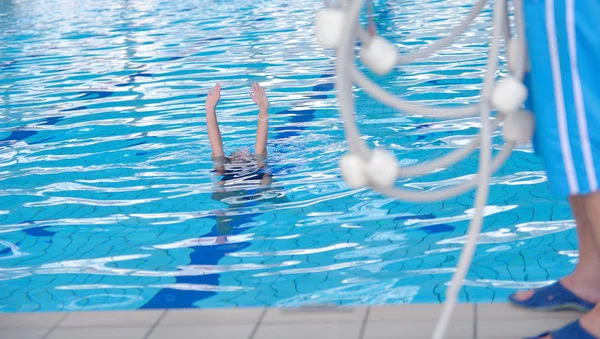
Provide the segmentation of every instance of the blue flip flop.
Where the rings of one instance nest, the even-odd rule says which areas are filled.
[[[600,339],[600,338],[597,338],[588,332],[583,328],[578,320],[558,330],[544,333],[538,336],[526,339],[539,339],[549,335],[554,339]]]
[[[516,299],[515,294],[509,296],[509,301],[516,306],[528,309],[543,311],[576,310],[574,311],[587,312],[594,308],[595,304],[586,301],[574,294],[557,281],[557,282],[547,286],[535,289],[533,295],[528,299],[521,301]]]

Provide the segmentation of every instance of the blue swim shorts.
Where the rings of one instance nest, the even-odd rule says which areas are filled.
[[[598,179],[600,167],[600,0],[524,0],[526,35],[531,68],[524,81],[529,89],[528,108],[532,110],[535,116],[534,148],[544,161],[552,192],[561,197],[588,194],[598,190]]]

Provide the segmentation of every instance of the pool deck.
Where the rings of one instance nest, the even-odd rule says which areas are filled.
[[[0,338],[5,339],[163,339],[193,338],[206,339],[376,339],[392,338],[425,339],[431,336],[441,305],[421,304],[342,308],[326,307],[294,308],[283,309],[269,308],[159,310],[57,313],[10,313],[0,314]],[[456,310],[446,338],[459,339],[485,339],[518,338],[536,335],[546,330],[559,327],[577,318],[580,314],[572,312],[543,313],[519,310],[508,305],[498,304],[460,304]]]

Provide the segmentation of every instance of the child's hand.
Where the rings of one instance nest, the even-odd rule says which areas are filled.
[[[221,86],[220,88],[220,83],[218,83],[212,88],[214,89],[209,90],[206,100],[206,101],[205,105],[207,110],[210,109],[214,110],[216,107],[220,98],[220,92]]]
[[[260,109],[267,109],[269,104],[268,101],[264,88],[261,87],[258,83],[254,83],[252,86],[252,90],[251,97],[254,102],[258,105]]]

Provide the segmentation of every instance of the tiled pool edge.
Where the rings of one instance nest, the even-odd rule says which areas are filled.
[[[119,339],[176,339],[180,338],[225,339],[320,339],[373,339],[396,338],[419,339],[430,338],[441,308],[439,304],[419,304],[415,305],[394,305],[363,307],[325,308],[243,308],[148,310],[57,313],[0,313],[0,338],[13,339],[94,339],[98,338]],[[458,339],[482,339],[521,338],[559,327],[576,319],[579,314],[572,312],[542,313],[519,310],[506,304],[495,303],[491,304],[459,304],[449,327],[447,338]]]

